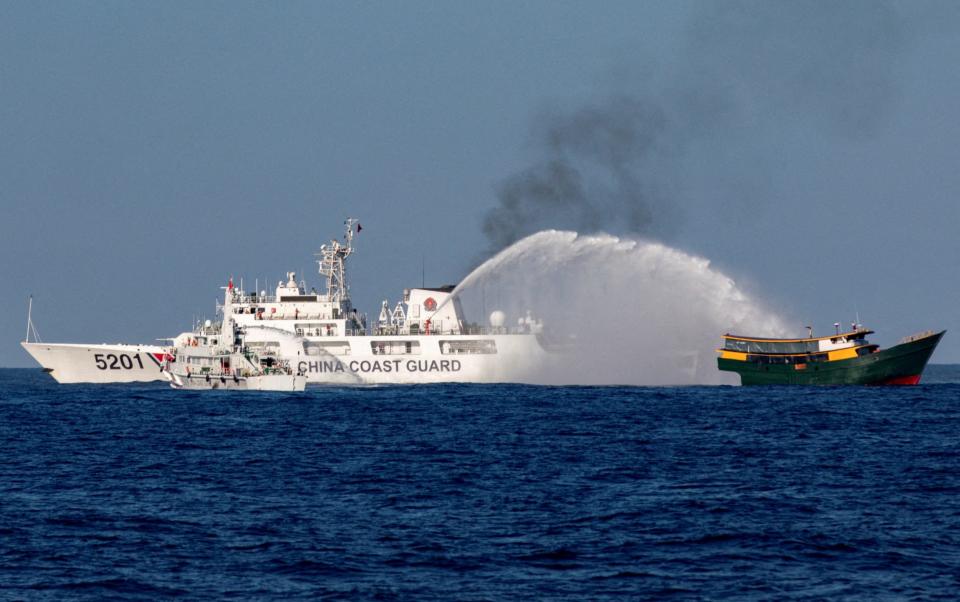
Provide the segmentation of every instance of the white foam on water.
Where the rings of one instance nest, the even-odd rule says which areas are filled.
[[[760,336],[783,336],[787,332],[781,319],[742,291],[731,278],[712,268],[709,261],[660,243],[601,234],[584,236],[568,231],[547,230],[527,236],[483,263],[464,279],[454,291],[468,316],[484,320],[494,310],[503,310],[513,324],[528,311],[543,322],[552,338],[570,343],[565,353],[552,355],[549,364],[531,368],[522,380],[547,384],[621,384],[648,385],[736,384],[737,376],[716,369],[716,348],[722,343],[721,335],[730,332]]]

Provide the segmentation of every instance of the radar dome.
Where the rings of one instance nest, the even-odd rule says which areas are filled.
[[[501,328],[505,325],[506,316],[504,312],[500,310],[496,310],[491,313],[489,317],[490,325],[494,328]]]

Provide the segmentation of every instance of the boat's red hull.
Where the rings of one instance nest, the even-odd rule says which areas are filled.
[[[919,384],[921,378],[920,374],[915,375],[895,377],[872,384],[877,385],[915,385]]]

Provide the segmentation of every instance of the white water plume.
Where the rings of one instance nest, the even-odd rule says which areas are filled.
[[[739,382],[735,375],[717,370],[715,351],[724,333],[731,332],[761,336],[782,336],[786,331],[780,318],[760,306],[724,274],[710,267],[709,261],[659,243],[605,235],[580,236],[576,232],[549,230],[530,235],[492,257],[467,276],[454,291],[469,316],[488,316],[492,310],[503,310],[514,324],[528,312],[545,323],[545,331],[553,340],[568,343],[565,353],[552,354],[549,364],[531,369],[521,380],[546,384],[624,384],[647,385],[732,384]]]

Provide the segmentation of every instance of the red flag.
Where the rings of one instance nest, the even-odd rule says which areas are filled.
[[[231,277],[228,282],[228,289],[232,291],[234,287],[232,277]]]

